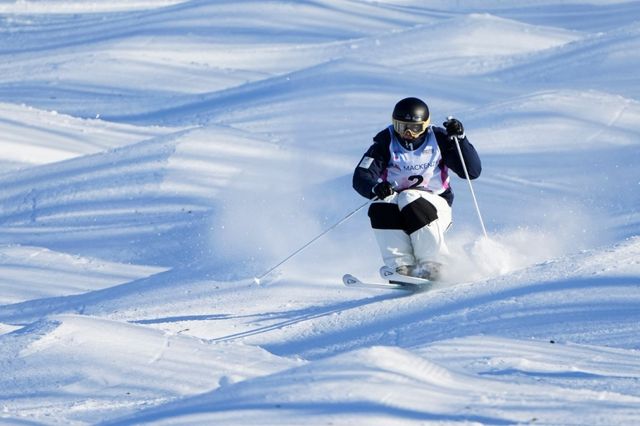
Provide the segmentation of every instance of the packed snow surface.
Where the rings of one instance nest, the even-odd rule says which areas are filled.
[[[0,424],[124,424],[319,425],[497,424],[636,425],[640,422],[640,51],[640,1],[380,0],[261,1],[147,0],[143,1],[21,0],[0,3]],[[426,99],[437,126],[449,115],[459,117],[483,161],[483,175],[473,183],[489,237],[483,235],[466,181],[454,177],[454,226],[447,235],[453,257],[443,281],[423,293],[344,287],[340,278],[347,272],[374,282],[381,262],[362,198],[351,189],[351,174],[376,132],[387,126],[394,103],[408,95]]]

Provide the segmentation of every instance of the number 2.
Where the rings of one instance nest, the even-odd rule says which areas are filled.
[[[416,181],[409,187],[411,188],[415,188],[419,186],[424,181],[424,177],[420,175],[413,175],[408,178],[409,181]]]

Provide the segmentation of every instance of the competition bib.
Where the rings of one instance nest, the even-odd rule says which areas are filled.
[[[449,186],[449,178],[446,166],[441,164],[442,156],[434,134],[430,126],[427,130],[425,140],[418,149],[410,150],[404,148],[396,137],[392,125],[388,129],[391,135],[390,150],[390,160],[386,172],[385,180],[389,182],[399,191],[410,188],[424,189],[437,194],[444,192]]]

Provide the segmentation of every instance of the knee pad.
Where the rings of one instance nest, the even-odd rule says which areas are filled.
[[[374,229],[404,229],[400,212],[398,205],[394,203],[379,203],[373,202],[369,208],[368,213],[371,223],[371,227]]]
[[[368,214],[373,229],[403,230],[408,235],[438,219],[437,208],[424,198],[419,197],[400,209],[396,203],[372,203],[369,208]]]
[[[434,205],[425,199],[420,197],[412,201],[401,209],[400,214],[403,224],[403,228],[407,234],[411,234],[421,228],[428,225],[437,219],[438,219],[437,209]]]

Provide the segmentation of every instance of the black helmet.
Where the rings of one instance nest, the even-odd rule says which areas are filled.
[[[430,121],[430,116],[427,104],[418,98],[410,97],[401,100],[395,105],[392,116],[393,125],[396,132],[405,139],[415,139],[419,137],[425,132]]]

